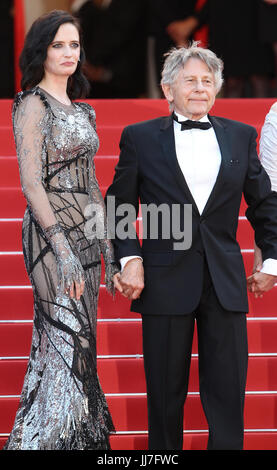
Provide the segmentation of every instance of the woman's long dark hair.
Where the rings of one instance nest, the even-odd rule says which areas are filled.
[[[81,29],[78,20],[67,12],[60,10],[54,10],[36,19],[26,36],[23,50],[21,54],[19,63],[22,73],[21,87],[24,90],[32,88],[37,85],[42,79],[44,75],[44,63],[46,59],[48,46],[51,44],[60,26],[66,23],[71,23],[78,29],[80,38],[80,60],[75,72],[68,80],[67,92],[70,99],[83,98],[87,96],[89,91],[89,83],[82,72],[82,65],[85,60],[85,55],[82,43],[82,38]]]

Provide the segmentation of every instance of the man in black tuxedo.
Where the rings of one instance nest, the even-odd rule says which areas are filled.
[[[122,266],[121,278],[116,287],[133,302],[131,309],[142,314],[144,362],[147,386],[150,449],[182,449],[183,437],[183,410],[187,393],[194,325],[196,319],[198,339],[200,396],[209,426],[208,449],[243,449],[243,414],[248,355],[246,317],[248,309],[247,284],[242,256],[236,238],[239,211],[243,194],[248,206],[246,214],[255,231],[255,239],[263,254],[263,268],[249,279],[249,288],[258,295],[272,288],[276,281],[277,245],[277,193],[271,191],[270,181],[259,161],[256,151],[256,130],[247,124],[208,115],[222,83],[222,63],[211,50],[199,48],[194,42],[190,47],[172,50],[165,60],[161,84],[173,114],[169,116],[131,125],[124,129],[120,144],[121,151],[114,178],[105,198],[114,196],[116,212],[116,228],[122,223],[123,217],[118,210],[121,204],[129,204],[136,209],[134,219],[138,212],[139,200],[142,206],[167,204],[169,216],[174,220],[169,237],[163,237],[163,220],[159,219],[156,239],[144,233],[142,247],[137,238],[131,234],[125,240],[118,231],[114,240],[115,253]],[[191,219],[180,209],[180,228],[191,225],[191,240],[184,240],[185,248],[180,249],[173,208],[191,206]]]

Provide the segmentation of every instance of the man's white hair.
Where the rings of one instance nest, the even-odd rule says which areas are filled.
[[[185,65],[190,58],[195,58],[203,61],[214,75],[216,92],[217,94],[220,90],[223,83],[223,61],[217,57],[215,53],[208,49],[197,46],[200,42],[194,41],[187,47],[173,48],[164,56],[166,57],[162,71],[161,84],[172,85],[174,82],[179,72]]]

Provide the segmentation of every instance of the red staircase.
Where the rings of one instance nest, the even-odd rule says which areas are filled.
[[[0,447],[4,445],[12,426],[18,404],[30,347],[32,324],[32,293],[24,265],[21,242],[21,224],[26,202],[21,193],[17,163],[11,125],[11,102],[3,99],[0,103],[0,276]],[[98,313],[98,354],[99,376],[110,407],[117,433],[111,436],[112,450],[147,449],[147,405],[143,365],[140,316],[129,311],[129,302],[118,294],[114,302],[106,292],[102,279]],[[260,299],[249,296],[250,310],[248,317],[249,347],[249,366],[245,412],[245,449],[277,449],[277,287]],[[128,124],[168,114],[167,103],[162,100],[102,100],[92,103],[96,110],[98,132],[101,144],[96,159],[96,167],[99,183],[104,194],[113,177],[114,167],[118,157],[118,144],[123,127]],[[205,450],[207,439],[207,423],[201,407],[198,389],[197,354],[197,336],[194,342],[189,394],[185,408],[184,427],[184,449]],[[215,105],[212,114],[231,118],[254,125],[259,133],[266,114],[273,100],[246,100],[218,100]],[[241,205],[238,235],[243,253],[247,274],[251,274],[253,254],[253,233],[244,215],[245,203]]]

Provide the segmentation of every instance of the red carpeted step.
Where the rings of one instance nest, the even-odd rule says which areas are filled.
[[[0,221],[0,252],[17,251],[22,251],[22,220],[20,219],[16,220],[6,219]]]
[[[122,396],[107,396],[107,400],[115,426],[117,431],[123,432],[130,431],[143,431],[147,430],[147,407],[146,396],[120,395]],[[277,429],[277,417],[275,411],[277,404],[277,395],[268,393],[261,395],[246,395],[245,406],[245,429]],[[189,395],[186,402],[184,417],[184,430],[207,430],[207,423],[200,401],[199,395]],[[12,398],[0,398],[0,414],[1,418],[0,427],[0,434],[10,432],[13,424],[14,418],[19,402],[19,398]]]
[[[33,297],[31,288],[0,288],[0,316],[1,320],[29,320],[33,318]]]
[[[15,187],[20,188],[20,181],[18,163],[17,158],[14,156],[0,156],[0,188],[11,187]]]
[[[16,150],[12,128],[11,126],[5,127],[7,126],[1,126],[0,129],[1,154],[1,156],[15,156],[16,154]]]
[[[30,285],[29,279],[25,267],[24,260],[22,252],[12,252],[7,254],[0,251],[0,260],[1,264],[0,277],[0,286],[6,285],[9,286],[13,285],[22,286]],[[102,264],[101,283],[104,279],[104,263],[102,258]]]
[[[98,125],[114,125],[116,123],[123,126],[137,122],[155,118],[169,114],[167,102],[164,100],[154,100],[109,100],[87,101],[96,109],[96,119]],[[264,121],[265,117],[271,106],[277,100],[270,98],[257,100],[249,99],[217,99],[211,111],[211,115],[219,116],[240,121],[253,126],[260,126]]]
[[[123,126],[101,126],[97,125],[97,131],[100,142],[100,146],[97,155],[118,155],[119,151],[119,144]],[[16,151],[14,139],[11,127],[0,127],[1,156],[10,156],[14,157],[16,155]]]
[[[26,201],[23,195],[19,182],[17,184],[14,180],[18,179],[15,172],[13,179],[10,184],[7,180],[4,187],[0,180],[0,218],[22,218],[26,207]],[[104,174],[103,182],[101,176],[106,163],[104,159],[99,158],[99,167],[101,167],[101,171],[98,171],[97,176],[99,183],[101,192],[104,197],[109,186],[112,181],[114,173],[114,168],[116,161],[114,157],[110,157],[107,161],[108,163],[107,168],[108,172]],[[247,207],[243,197],[239,213],[240,216],[245,216],[245,211]],[[4,179],[3,175],[1,178]]]
[[[18,189],[21,187],[17,157],[13,156],[0,156],[0,188],[10,188],[14,187]],[[94,159],[95,163],[96,173],[98,179],[101,186],[106,187],[110,185],[113,179],[114,173],[114,169],[118,161],[118,156],[96,156]]]
[[[0,220],[0,251],[4,252],[13,251],[22,251],[22,222],[21,217],[17,219],[4,219]],[[254,245],[254,240],[253,231],[250,225],[247,220],[240,220],[238,226],[238,241],[240,245],[241,249],[253,249]]]
[[[98,355],[127,355],[137,355],[142,354],[141,335],[141,322],[130,322],[106,324],[101,322],[102,323],[98,323]],[[0,357],[15,356],[28,356],[30,351],[30,347],[32,332],[32,323],[0,323]]]
[[[99,100],[99,102],[88,102],[93,103],[97,111],[97,129],[100,140],[100,148],[97,155],[117,155],[120,138],[123,127],[129,124],[147,119],[151,119],[168,114],[168,108],[165,100],[128,100],[117,102],[119,100]],[[212,110],[211,114],[224,116],[228,118],[235,119],[255,126],[259,134],[266,114],[274,100],[262,100],[258,107],[254,100],[247,100],[242,103],[235,100],[225,100],[217,100]],[[15,156],[15,148],[11,124],[10,113],[8,112],[0,127],[1,155],[10,156]],[[109,108],[109,113],[104,111]]]
[[[24,263],[23,254],[12,254],[1,254],[0,257],[1,266],[0,275],[0,285],[8,285],[6,286],[15,285],[28,285],[30,284],[29,280]]]
[[[21,289],[19,286],[14,288],[0,288],[0,318],[3,320],[29,320],[33,318],[33,297],[31,288]],[[98,319],[109,318],[113,319],[117,318],[140,318],[139,314],[130,311],[130,301],[117,293],[115,299],[107,292],[103,284],[100,288],[100,292],[98,306]]]
[[[0,187],[0,218],[23,218],[24,213],[26,208],[26,201],[24,197],[20,188],[4,188],[4,189]]]
[[[277,315],[277,289],[276,285],[271,290],[263,294],[263,298],[255,298],[253,294],[249,293],[248,297],[249,303],[249,315],[255,317],[264,317],[262,316],[269,317],[271,316],[276,317]]]
[[[277,450],[276,434],[272,432],[247,432],[246,430],[244,440],[244,450]],[[112,450],[148,450],[148,435],[134,435],[112,435],[110,440]],[[200,433],[184,433],[183,450],[206,450],[207,447],[208,433],[204,432]]]
[[[20,188],[14,188],[16,187],[8,188],[0,188],[0,218],[23,218],[26,207],[26,201],[24,197]],[[103,197],[104,197],[108,188],[103,186],[104,187],[100,187]]]
[[[0,127],[11,127],[12,125],[12,115],[11,117],[12,111],[12,106],[13,100],[9,99],[1,99],[0,106],[1,106],[0,121]]]
[[[9,285],[24,285],[29,284],[27,275],[24,263],[23,254],[19,253],[19,254],[8,253],[0,254],[1,260],[0,281],[0,286]],[[245,266],[246,274],[249,275],[252,273],[253,265],[253,252],[244,252],[243,257]]]
[[[98,359],[98,369],[100,381],[104,391],[111,393],[146,393],[146,389],[143,362],[143,358],[127,359],[121,358],[119,359]],[[277,365],[277,356],[267,356],[263,357],[255,356],[250,356],[248,369],[247,384],[246,390],[250,392],[261,391],[277,391],[277,374],[275,373]],[[198,367],[198,357],[192,357],[191,364],[189,387],[189,392],[199,392]]]
[[[22,242],[21,237],[22,227],[22,223],[21,219],[17,220],[2,219],[0,222],[0,245],[1,251],[22,251]],[[240,220],[238,226],[238,232],[237,236],[241,249],[253,249],[254,244],[254,240],[253,231],[248,221],[246,220]]]
[[[26,201],[24,197],[20,188],[14,188],[16,187],[8,188],[0,188],[0,218],[23,218],[26,207]],[[243,199],[240,207],[239,216],[245,216],[246,205]],[[104,198],[108,188],[108,186],[101,186],[100,189]]]
[[[95,162],[96,175],[98,180],[99,185],[103,186],[108,188],[111,183],[112,183],[114,176],[115,171],[115,167],[118,161],[118,153],[117,151],[116,156],[105,156],[97,155],[94,160]]]
[[[122,133],[124,126],[105,126],[97,125],[97,131],[100,143],[99,149],[97,153],[98,156],[113,155],[119,155],[119,145]],[[9,156],[13,157],[16,155],[16,151],[14,139],[13,134],[11,128],[0,128],[1,154],[1,156]],[[255,125],[258,135],[258,140],[260,136],[261,125]]]
[[[7,189],[7,193],[3,192],[2,193],[4,201],[5,199],[13,196],[13,201],[15,205],[19,202],[19,198],[22,199],[20,192],[19,194],[20,186],[17,158],[15,157],[0,157],[0,187],[2,190]],[[100,156],[95,158],[96,171],[99,183],[102,189],[102,193],[104,194],[107,188],[112,182],[114,174],[114,169],[119,158],[115,156]],[[253,234],[252,228],[247,220],[241,220],[238,227],[238,238],[241,243],[241,248],[248,248],[254,245],[252,241],[253,237],[248,238],[250,234]],[[243,216],[247,207],[243,198],[240,212]],[[9,210],[13,210],[13,208],[9,206]],[[8,196],[10,192],[12,196]],[[7,204],[7,201],[3,202]],[[14,189],[16,189],[14,193]]]
[[[26,203],[21,192],[17,159],[16,157],[0,157],[0,194],[1,198],[0,211],[0,217],[22,217],[25,209]],[[96,156],[95,161],[97,178],[101,187],[102,194],[105,195],[107,189],[112,182],[114,174],[114,170],[118,160],[118,156]],[[245,236],[248,241],[249,231],[252,231],[251,227],[247,220],[239,222],[238,232],[239,240]],[[245,215],[246,205],[244,198],[242,198],[240,213],[241,217]],[[246,242],[245,248],[249,248]]]
[[[29,320],[33,318],[33,300],[31,288],[25,289],[15,287],[13,288],[0,288],[0,318],[3,320]],[[107,293],[105,287],[101,285],[98,306],[98,319],[112,319],[141,318],[139,314],[130,311],[130,301],[117,293],[114,299]],[[277,287],[274,287],[272,290],[264,294],[262,298],[256,299],[250,292],[248,296],[249,302],[249,312],[248,317],[276,317],[277,291]]]
[[[127,322],[98,322],[98,355],[138,355],[142,354],[141,321]],[[29,356],[32,329],[32,323],[0,323],[0,357],[19,356]],[[254,354],[271,354],[277,352],[276,338],[277,336],[277,319],[265,320],[258,320],[260,321],[248,320],[248,335],[249,353]],[[195,340],[193,346],[193,353],[197,353],[197,338],[195,335]]]
[[[127,125],[136,122],[155,118],[160,116],[169,114],[168,105],[166,100],[155,99],[123,100],[116,99],[112,100],[83,100],[93,106],[96,112],[97,125]],[[272,104],[276,101],[274,98],[256,99],[249,99],[217,99],[211,111],[211,115],[215,115],[220,116],[254,125],[263,123],[264,119]],[[11,127],[11,120],[12,100],[1,100],[0,127],[6,126]]]
[[[239,220],[237,234],[237,239],[241,249],[243,250],[248,249],[253,249],[254,247],[254,232],[250,224],[246,218],[244,219],[242,218]]]
[[[105,393],[109,393],[113,394],[120,393],[125,394],[142,393],[146,393],[146,389],[143,360],[142,356],[135,358],[98,358],[98,373],[101,385]],[[249,363],[246,389],[248,392],[277,391],[277,375],[275,372],[277,369],[277,356],[249,356]],[[0,375],[1,379],[0,386],[0,395],[20,395],[27,366],[27,359],[2,359],[0,362]],[[192,356],[189,386],[189,392],[199,392],[198,367],[198,358]]]

